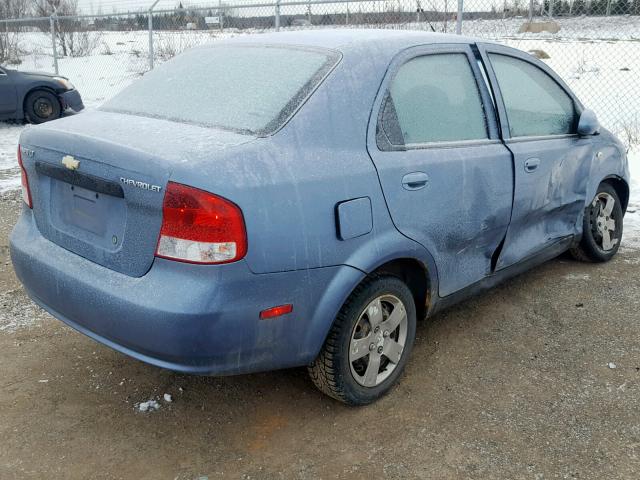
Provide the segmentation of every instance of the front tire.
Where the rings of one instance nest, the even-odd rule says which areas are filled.
[[[601,183],[593,200],[585,209],[583,224],[583,233],[580,243],[570,249],[571,254],[578,260],[588,262],[605,262],[611,260],[618,251],[623,231],[623,213],[622,206],[617,193],[609,183]]]
[[[367,279],[354,290],[338,314],[319,355],[308,369],[312,380],[323,393],[349,405],[365,405],[371,403],[386,394],[399,378],[410,354],[415,339],[416,319],[416,310],[413,296],[406,284],[396,277],[388,275],[376,275]]]
[[[62,110],[60,102],[56,95],[46,90],[37,90],[30,93],[27,97],[24,104],[25,114],[29,121],[35,124],[39,124],[59,118],[61,116]]]

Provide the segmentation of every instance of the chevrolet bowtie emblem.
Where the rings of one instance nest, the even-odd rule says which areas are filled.
[[[61,163],[68,169],[71,170],[75,170],[79,169],[80,161],[76,160],[73,156],[67,155],[68,156],[64,156]]]

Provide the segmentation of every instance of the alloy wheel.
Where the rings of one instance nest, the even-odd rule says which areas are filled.
[[[595,197],[591,205],[591,227],[594,239],[599,248],[606,252],[612,250],[620,240],[617,236],[617,220],[614,215],[615,198],[607,192],[600,192]]]
[[[365,387],[375,387],[381,384],[394,371],[401,359],[406,344],[408,320],[406,308],[400,299],[392,295],[382,295],[371,301],[360,315],[352,333],[349,348],[349,361],[352,375],[356,382]]]

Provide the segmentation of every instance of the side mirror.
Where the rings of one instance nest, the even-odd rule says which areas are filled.
[[[595,112],[589,109],[585,109],[580,116],[578,125],[577,132],[580,136],[588,136],[597,135],[600,130],[600,125],[597,119]]]

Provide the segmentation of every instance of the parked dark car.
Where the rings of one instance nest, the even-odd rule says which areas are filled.
[[[569,250],[580,260],[605,263],[619,248],[629,192],[629,171],[624,148],[547,65],[520,50],[460,36],[404,32],[343,29],[240,36],[186,52],[144,76],[96,111],[23,130],[19,152],[25,206],[11,237],[11,254],[16,273],[32,299],[52,314],[88,336],[145,362],[183,372],[220,375],[307,365],[313,382],[324,392],[349,404],[366,404],[380,397],[398,380],[413,345],[418,320]]]
[[[68,109],[78,112],[84,108],[80,93],[75,88],[67,78],[46,73],[30,72],[24,72],[0,67],[0,120],[26,120],[38,124],[59,118]]]

